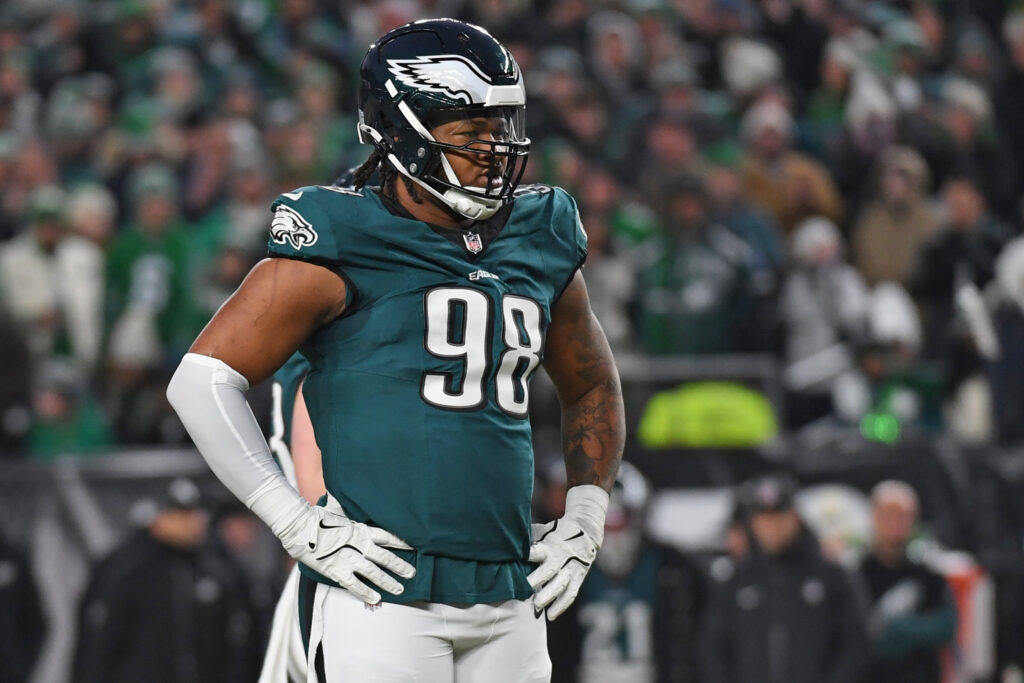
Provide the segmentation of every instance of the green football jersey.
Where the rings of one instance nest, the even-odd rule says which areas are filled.
[[[493,217],[460,230],[428,225],[411,217],[399,206],[370,188],[306,187],[278,197],[268,246],[270,255],[318,263],[338,273],[348,283],[349,299],[344,315],[316,331],[299,350],[311,365],[303,390],[322,458],[326,486],[351,518],[388,529],[407,541],[416,551],[401,554],[418,568],[402,595],[385,600],[473,603],[528,597],[532,592],[527,582],[533,476],[532,438],[528,415],[529,380],[542,358],[551,309],[586,256],[586,240],[573,199],[560,188],[528,186]]]
[[[272,408],[271,423],[272,433],[268,441],[271,452],[292,486],[298,488],[293,457],[291,451],[292,418],[297,391],[309,368],[309,362],[296,351],[274,375],[272,387]]]

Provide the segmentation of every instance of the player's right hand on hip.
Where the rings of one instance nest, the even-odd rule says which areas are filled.
[[[395,535],[383,529],[352,521],[343,514],[320,507],[311,506],[299,524],[291,526],[295,532],[282,535],[282,543],[291,556],[319,573],[336,582],[359,599],[369,604],[375,604],[381,601],[381,594],[360,579],[365,579],[388,593],[399,595],[404,591],[403,586],[385,570],[407,579],[415,576],[415,567],[385,548],[412,550],[411,546]]]

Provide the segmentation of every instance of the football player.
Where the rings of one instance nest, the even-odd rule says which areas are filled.
[[[295,353],[274,375],[272,390],[272,434],[268,443],[271,452],[288,480],[308,502],[315,504],[325,491],[320,453],[301,389],[302,384],[310,364],[300,353]],[[306,653],[298,603],[299,570],[296,564],[287,578],[274,612],[274,616],[262,667],[259,683],[299,683],[307,680]]]
[[[553,620],[571,604],[601,544],[608,501],[625,438],[619,379],[605,337],[591,311],[580,268],[586,255],[586,240],[573,199],[558,187],[518,187],[530,144],[524,131],[525,97],[522,75],[511,53],[481,28],[448,19],[415,22],[387,33],[371,46],[361,66],[359,136],[375,149],[350,188],[305,186],[276,199],[267,259],[259,263],[195,341],[168,386],[168,397],[215,474],[273,530],[310,580],[301,600],[309,622],[309,680],[547,681],[550,677],[543,614]],[[244,396],[248,386],[267,377],[298,348],[311,364],[303,390],[319,447],[328,494],[323,505],[312,506],[293,488],[274,463]],[[560,394],[568,490],[565,516],[531,530],[533,459],[528,410],[530,376],[542,362]],[[363,186],[374,169],[380,173],[381,187]]]
[[[691,683],[697,680],[697,648],[702,588],[698,569],[690,560],[673,548],[655,541],[645,533],[645,520],[650,494],[649,487],[643,473],[623,460],[611,495],[603,546],[593,569],[588,575],[573,610],[579,635],[577,679],[580,683],[608,683],[622,681],[633,683]],[[562,619],[553,628],[567,628]]]

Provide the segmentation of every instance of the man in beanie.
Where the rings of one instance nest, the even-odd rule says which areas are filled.
[[[34,361],[40,362],[55,354],[72,356],[84,367],[89,368],[97,356],[98,334],[98,320],[88,318],[99,315],[98,304],[102,297],[102,284],[89,269],[82,266],[79,253],[86,248],[83,238],[69,234],[66,207],[68,199],[64,190],[58,185],[44,185],[35,190],[29,197],[24,217],[24,226],[20,235],[0,247],[0,306],[6,309],[28,344]],[[91,308],[82,304],[87,301],[95,301],[98,305]]]
[[[698,176],[687,174],[663,180],[662,229],[646,242],[637,257],[638,335],[645,351],[654,354],[705,354],[759,351],[772,348],[774,280],[759,253],[744,237],[725,227],[711,213],[706,184]]]
[[[704,627],[702,654],[702,680],[708,683],[844,683],[858,681],[867,653],[864,614],[857,589],[843,569],[824,559],[816,540],[805,527],[793,504],[797,486],[789,475],[774,473],[749,479],[736,490],[737,504],[751,542],[748,554],[737,563],[734,574],[715,586]]]
[[[132,208],[131,223],[122,228],[111,244],[107,264],[107,299],[109,383],[108,391],[118,419],[115,428],[119,438],[127,442],[155,442],[161,439],[159,425],[168,412],[159,397],[170,373],[168,365],[202,326],[192,282],[195,240],[179,216],[179,182],[170,166],[156,161],[137,168],[128,180]]]
[[[96,567],[80,606],[78,644],[73,677],[74,683],[146,681],[157,683],[251,682],[255,680],[259,657],[259,644],[243,571],[227,554],[208,543],[208,518],[198,486],[189,478],[179,477],[171,480],[157,500],[141,500],[135,515],[142,527]]]

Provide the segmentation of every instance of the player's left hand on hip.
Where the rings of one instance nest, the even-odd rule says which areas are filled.
[[[543,525],[533,524],[533,534],[536,541],[530,548],[529,562],[541,563],[539,567],[526,578],[536,592],[533,599],[535,611],[545,610],[549,621],[557,618],[572,604],[597,553],[598,545],[574,520],[563,518]]]
[[[540,565],[526,578],[535,591],[533,602],[535,611],[545,610],[549,620],[553,620],[562,614],[574,601],[595,558],[603,538],[604,520],[608,499],[607,493],[595,486],[576,486],[568,491],[565,516],[553,522],[533,525],[533,544],[530,549],[529,561]]]

